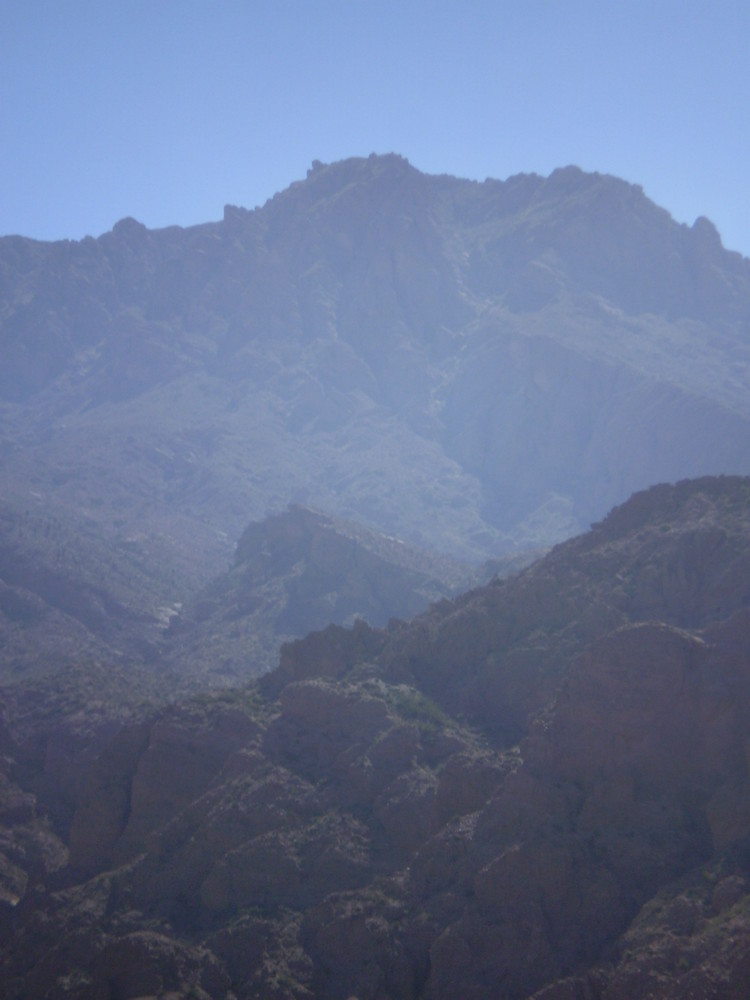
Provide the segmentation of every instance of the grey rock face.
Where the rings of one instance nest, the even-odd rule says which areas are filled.
[[[422,175],[399,156],[384,156],[316,166],[306,177],[253,212],[228,207],[222,222],[152,231],[127,218],[98,240],[46,245],[14,237],[0,241],[0,335],[4,481],[17,507],[34,491],[41,506],[69,518],[85,515],[144,559],[207,578],[228,560],[232,543],[247,523],[298,502],[375,527],[419,545],[474,560],[572,535],[635,490],[660,481],[707,474],[750,472],[750,261],[724,250],[708,220],[679,226],[635,186],[575,168],[482,183]]]

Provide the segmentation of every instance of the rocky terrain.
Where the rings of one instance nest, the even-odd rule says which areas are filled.
[[[750,479],[723,476],[660,486],[638,494],[581,536],[562,544],[518,574],[439,602],[409,623],[334,625],[284,646],[278,667],[254,683],[152,707],[114,690],[97,704],[59,676],[57,694],[34,695],[23,685],[4,691],[0,825],[1,988],[4,996],[115,998],[174,995],[205,997],[453,998],[535,997],[539,1000],[745,996],[750,988]],[[254,543],[251,533],[238,548],[238,566]]]

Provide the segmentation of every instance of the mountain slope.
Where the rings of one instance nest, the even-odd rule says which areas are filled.
[[[8,772],[4,790],[5,895],[2,982],[5,996],[140,996],[172,991],[208,996],[473,998],[674,997],[695,989],[707,999],[747,993],[750,784],[747,755],[750,738],[750,479],[724,477],[657,487],[635,496],[587,534],[563,544],[515,578],[487,585],[386,630],[332,627],[285,647],[279,668],[255,686],[170,706],[121,728],[86,765],[70,826],[46,827],[22,769],[12,764],[21,747],[8,719],[3,732]],[[486,701],[456,696],[481,678]]]
[[[361,619],[374,626],[385,625],[391,617],[410,618],[436,600],[458,593],[481,575],[466,565],[407,546],[402,542],[299,506],[291,506],[286,512],[249,525],[239,539],[232,567],[205,587],[173,617],[162,647],[163,667],[171,668],[182,683],[190,675],[197,686],[240,683],[275,667],[281,644],[331,624],[342,625]]]
[[[530,554],[497,560],[480,569],[406,545],[398,540],[299,506],[247,526],[239,541],[232,566],[198,589],[195,574],[178,581],[168,561],[154,567],[134,550],[133,539],[119,537],[114,546],[89,518],[78,518],[73,529],[64,519],[47,517],[30,508],[20,516],[10,507],[0,506],[0,675],[3,683],[28,684],[32,679],[75,672],[81,663],[108,663],[112,674],[123,682],[136,675],[145,695],[157,700],[204,689],[242,683],[271,669],[277,663],[280,644],[332,623],[343,624],[361,618],[376,626],[393,617],[407,618],[426,608],[429,603],[497,573],[505,574],[531,560]]]

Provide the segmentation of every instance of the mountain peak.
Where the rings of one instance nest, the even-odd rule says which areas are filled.
[[[361,170],[365,166],[371,171],[381,171],[385,169],[398,170],[414,169],[409,162],[407,158],[394,152],[382,154],[372,152],[366,157],[352,157],[330,163],[325,163],[315,158],[307,172],[307,179],[327,170]]]
[[[141,235],[148,232],[147,226],[132,217],[128,216],[121,219],[113,226],[112,233],[118,236],[125,237],[133,235]]]

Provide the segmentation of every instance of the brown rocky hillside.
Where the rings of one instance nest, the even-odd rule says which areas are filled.
[[[584,535],[563,544],[518,575],[439,603],[413,621],[383,628],[332,626],[285,647],[278,668],[260,682],[154,710],[133,706],[87,754],[81,705],[58,706],[56,743],[50,742],[42,698],[21,705],[7,692],[2,732],[2,993],[9,997],[131,998],[175,994],[201,997],[520,998],[543,1000],[745,996],[750,988],[750,583],[750,480],[706,477],[640,492]],[[70,809],[49,805],[52,786],[65,782]]]

